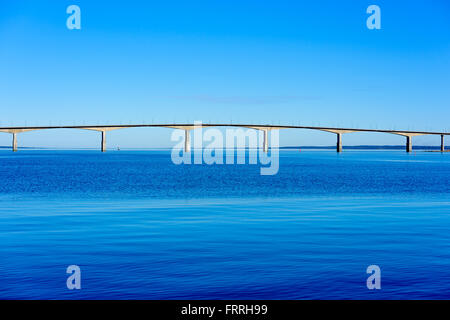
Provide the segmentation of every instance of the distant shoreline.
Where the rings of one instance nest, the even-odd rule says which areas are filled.
[[[357,145],[355,146],[343,146],[343,149],[352,150],[404,150],[406,146],[402,145]],[[326,150],[331,149],[336,149],[336,146],[287,146],[283,147],[280,147],[280,149],[322,149]],[[420,150],[433,151],[435,150],[440,151],[440,146],[425,146],[415,145],[412,150]],[[445,151],[450,151],[449,149]]]

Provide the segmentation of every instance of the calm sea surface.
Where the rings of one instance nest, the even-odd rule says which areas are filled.
[[[408,155],[399,151],[346,151],[340,155],[330,151],[281,151],[279,173],[274,176],[260,176],[260,165],[173,165],[169,151],[113,151],[102,154],[97,151],[18,151],[1,150],[0,155],[0,299],[299,299],[450,299],[450,154],[419,152]],[[70,265],[81,266],[82,290],[68,290],[66,268]],[[375,264],[381,267],[381,290],[368,290],[366,267]]]

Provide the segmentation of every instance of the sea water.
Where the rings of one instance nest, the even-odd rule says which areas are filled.
[[[172,163],[169,150],[111,151],[104,153],[92,150],[61,151],[51,150],[1,150],[0,155],[0,299],[420,299],[450,299],[450,154],[429,152],[406,153],[398,151],[345,151],[340,154],[330,151],[281,151],[279,173],[272,176],[261,176],[259,165],[176,165]],[[68,290],[66,268],[75,264],[81,269],[81,289]],[[381,289],[368,290],[366,282],[369,275],[366,271],[369,265],[378,265],[381,271]]]

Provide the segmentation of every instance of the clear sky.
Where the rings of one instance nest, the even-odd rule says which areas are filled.
[[[450,2],[445,0],[371,1],[344,0],[338,1],[250,1],[246,0],[198,1],[44,1],[0,0],[0,121],[2,126],[16,125],[148,123],[201,121],[214,122],[289,124],[420,130],[450,130]],[[98,132],[61,130],[52,132],[28,132],[20,135],[20,145],[83,147],[98,146]],[[170,147],[170,129],[126,129],[109,133],[108,145],[127,147]],[[302,130],[281,131],[281,145],[331,145],[335,143],[335,134]],[[344,135],[344,144],[404,144],[404,137],[385,134],[352,134]],[[66,7],[76,3],[81,9],[81,30],[69,30],[66,26]],[[381,30],[368,30],[366,8],[373,3],[381,8]],[[415,137],[416,144],[438,144],[438,137]],[[11,136],[0,132],[0,145],[10,145]]]

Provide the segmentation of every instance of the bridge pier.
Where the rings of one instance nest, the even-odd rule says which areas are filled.
[[[411,153],[412,151],[412,136],[406,136],[406,151],[407,153]]]
[[[102,134],[101,141],[101,152],[106,152],[106,131],[102,130],[101,133]]]
[[[445,135],[441,135],[441,152],[444,152],[445,151],[444,136]]]
[[[12,134],[12,151],[15,152],[17,151],[17,134],[18,133],[14,132]]]
[[[342,152],[343,147],[342,146],[342,133],[337,133],[337,147],[336,151],[339,153]]]
[[[339,153],[341,153],[343,149],[342,142],[342,136],[344,133],[348,133],[355,132],[349,129],[328,129],[322,128],[324,129],[318,129],[320,130],[333,133],[336,134],[337,138],[336,151]]]
[[[266,154],[268,151],[268,131],[267,129],[263,129],[264,136],[263,139],[263,150]]]
[[[184,152],[189,152],[191,151],[190,134],[190,129],[185,129],[185,143]]]

